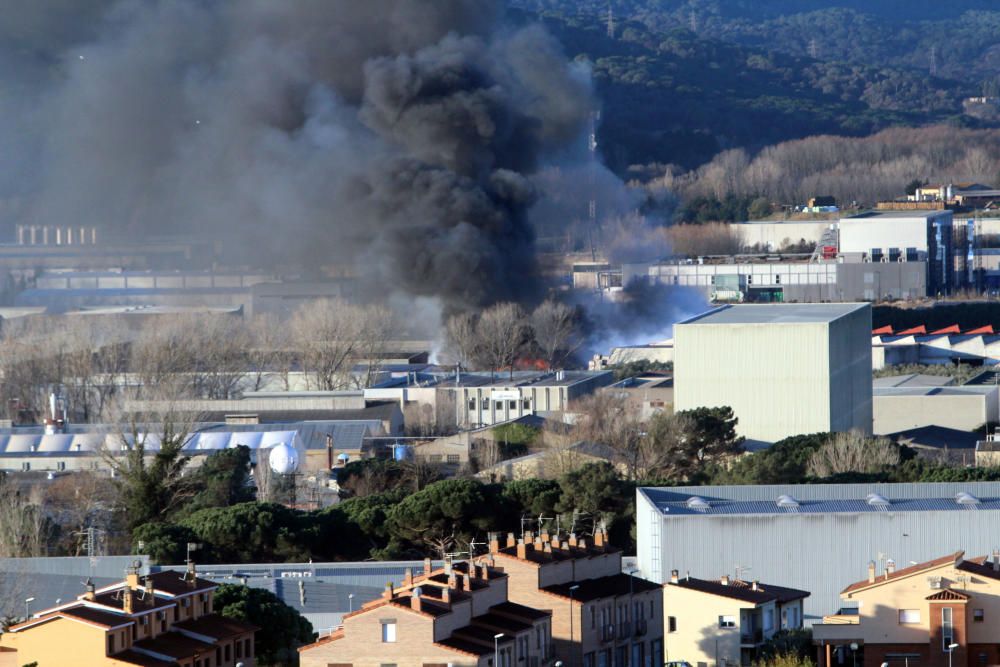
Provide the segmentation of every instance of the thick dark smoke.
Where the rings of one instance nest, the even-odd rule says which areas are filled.
[[[492,0],[228,0],[100,1],[36,0],[30,12],[7,12],[0,17],[1,56],[16,57],[18,66],[0,68],[0,83],[18,82],[22,96],[0,98],[0,110],[10,121],[0,131],[5,150],[0,186],[5,222],[97,225],[105,234],[136,238],[173,234],[209,234],[242,251],[248,261],[306,270],[329,264],[351,263],[381,290],[402,289],[413,295],[439,298],[447,308],[472,307],[531,294],[534,284],[534,234],[526,214],[537,197],[533,174],[583,134],[593,102],[587,72],[569,63],[554,40],[539,26],[516,28],[504,24],[500,2]]]

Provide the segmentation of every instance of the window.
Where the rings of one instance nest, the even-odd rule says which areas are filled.
[[[674,616],[668,616],[668,633],[672,633],[677,631],[677,618]]]
[[[736,617],[729,615],[719,616],[719,628],[732,628],[736,627]]]
[[[513,410],[512,411],[517,409],[517,404],[516,400],[509,400],[508,402],[508,406],[509,410]]]
[[[919,610],[913,609],[900,609],[898,614],[899,624],[920,624],[921,619]]]
[[[984,618],[984,609],[973,609],[973,621],[978,623],[979,622],[983,622]]]
[[[498,400],[494,402],[495,404],[495,408],[498,412],[499,411],[503,409],[503,401],[499,400]]]
[[[114,634],[108,634],[108,654],[113,654],[115,649],[115,643],[114,638],[115,640]]]
[[[596,660],[594,651],[584,655],[584,667],[595,667]]]
[[[489,399],[487,398],[483,398],[482,401],[482,410],[485,410],[484,411],[489,409]]]
[[[522,402],[523,410],[530,410],[530,398],[522,398]]]
[[[382,621],[382,643],[396,643],[396,621]]]
[[[780,284],[781,282],[781,275],[779,274],[775,274],[775,284]]]
[[[229,662],[231,658],[231,644],[226,644],[223,648],[223,658],[225,662]]]
[[[252,657],[253,653],[252,640],[248,638],[244,640],[244,652],[246,657]]]
[[[473,412],[476,408],[476,400],[474,397],[469,399],[469,410]]]
[[[242,652],[242,643],[238,640],[234,641],[235,651],[235,658],[238,659],[243,657]]]
[[[591,620],[591,627],[593,630],[596,626],[596,610],[595,606],[590,608]]]
[[[450,464],[456,464],[460,463],[460,455],[454,454],[448,454],[447,457],[447,462]]]
[[[941,622],[942,644],[942,649],[947,652],[950,644],[954,643],[953,620],[953,609],[950,607],[943,607],[941,610]]]

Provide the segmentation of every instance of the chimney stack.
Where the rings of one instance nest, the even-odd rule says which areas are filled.
[[[873,584],[876,580],[876,566],[874,561],[869,561],[868,568],[868,582]]]
[[[394,596],[394,588],[392,582],[387,582],[383,594],[383,599],[387,600],[391,600]]]
[[[570,533],[569,537],[568,542],[571,547],[576,547],[577,545],[577,537],[575,533]]]
[[[679,579],[679,571],[675,569],[672,569],[670,575],[670,582],[676,584],[678,583]]]
[[[551,542],[545,542],[543,548],[544,553],[551,554],[552,552],[552,547]]]
[[[442,593],[441,600],[446,604],[450,604],[451,600],[451,590],[448,586],[442,587]]]
[[[406,568],[404,576],[404,586],[409,587],[413,586],[413,573],[411,568]]]
[[[84,600],[93,601],[96,599],[96,593],[95,586],[90,578],[88,578],[85,585],[85,593],[83,597]]]
[[[332,434],[326,434],[326,438],[327,458],[328,470],[332,470],[334,467],[334,440]]]
[[[134,564],[126,569],[126,578],[125,578],[127,586],[131,589],[136,589],[140,588],[139,574],[139,570]]]
[[[424,558],[424,575],[429,576],[432,571],[432,562],[430,558]]]
[[[196,566],[194,560],[187,560],[187,576],[189,585],[191,588],[195,588],[197,584],[196,570]]]
[[[153,581],[151,577],[147,575],[145,578],[145,595],[147,603],[149,607],[155,607],[155,591]]]
[[[730,582],[729,579],[728,575],[723,575],[720,579],[720,583],[724,586],[728,586]]]
[[[422,610],[421,594],[422,592],[420,586],[413,589],[411,596],[411,608],[418,612]]]
[[[889,576],[895,571],[895,563],[893,559],[889,559],[886,564],[886,569],[885,574],[887,580]]]
[[[992,555],[992,563],[994,571],[1000,571],[1000,550],[994,549]]]
[[[470,573],[465,573],[461,580],[461,584],[464,590],[471,592],[472,588]]]
[[[511,532],[507,534],[507,538],[506,547],[513,547],[517,544],[517,540],[515,538],[515,533]]]
[[[751,590],[756,591],[760,590],[759,589],[759,584],[757,580],[756,579],[752,581],[751,586]]]
[[[495,532],[491,532],[489,535],[489,553],[497,553],[500,547],[499,534]]]
[[[517,557],[520,559],[527,559],[527,546],[524,540],[522,539],[517,541]]]
[[[126,585],[123,590],[123,611],[127,614],[132,614],[134,610],[133,607],[133,594],[132,590],[130,586]]]

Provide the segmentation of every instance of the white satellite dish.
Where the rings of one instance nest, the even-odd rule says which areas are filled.
[[[287,443],[280,443],[272,448],[269,455],[268,462],[271,470],[278,474],[283,475],[294,473],[297,469],[299,464],[299,455],[296,449]]]

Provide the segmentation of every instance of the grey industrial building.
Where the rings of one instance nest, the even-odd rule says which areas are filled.
[[[805,607],[807,622],[836,611],[841,605],[839,593],[849,583],[867,578],[868,563],[874,560],[881,573],[891,561],[900,567],[964,549],[969,556],[988,555],[999,546],[995,528],[1000,520],[1000,482],[966,482],[956,483],[783,485],[643,488],[637,490],[637,563],[642,577],[665,584],[672,570],[704,579],[726,573],[747,580],[778,581],[783,585],[811,591]]]
[[[674,402],[676,410],[730,406],[739,420],[737,431],[752,444],[769,444],[788,436],[816,432],[857,430],[872,433],[871,335],[871,307],[867,304],[751,304],[724,306],[674,325]]]

